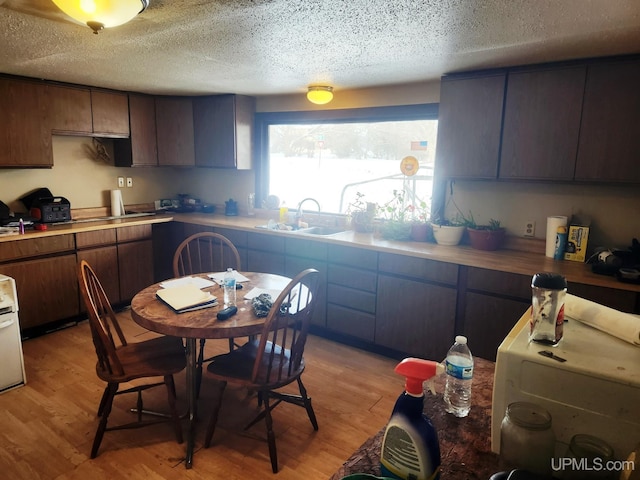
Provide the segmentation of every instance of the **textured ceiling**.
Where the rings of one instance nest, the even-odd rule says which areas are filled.
[[[0,0],[0,72],[4,73],[156,94],[236,93],[254,95],[299,93],[312,83],[329,83],[339,90],[431,80],[455,71],[618,54],[640,53],[640,0],[222,0],[150,0],[150,7],[128,24],[93,35],[90,29],[67,20],[49,0]]]

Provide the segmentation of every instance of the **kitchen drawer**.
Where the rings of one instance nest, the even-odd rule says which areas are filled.
[[[327,304],[327,328],[334,331],[361,339],[373,343],[375,330],[375,316],[373,315],[332,304]]]
[[[377,274],[374,272],[370,272],[344,266],[329,264],[328,267],[328,282],[332,284],[340,285],[356,289],[375,293],[377,286]]]
[[[351,247],[347,247],[335,245],[328,245],[328,261],[332,263],[354,266],[362,269],[377,270],[378,264],[378,253],[374,251]]]
[[[472,267],[469,267],[467,273],[467,289],[497,294],[509,297],[521,298],[530,301],[531,297],[531,284],[532,276],[497,271]]]
[[[275,235],[260,234],[254,233],[248,233],[248,248],[251,249],[284,254],[285,250],[284,243],[285,245],[285,238]]]
[[[118,228],[117,231],[117,239],[118,243],[131,242],[129,241],[146,240],[152,238],[152,227],[151,223],[146,225],[141,225]]]
[[[379,253],[378,269],[383,272],[401,275],[423,280],[429,280],[455,286],[458,280],[458,265],[425,259],[385,253]]]
[[[285,244],[285,250],[287,255],[313,259],[322,261],[326,261],[327,257],[327,244],[306,239],[291,238],[287,238]]]
[[[375,293],[371,293],[329,283],[327,286],[327,301],[331,303],[370,313],[374,314],[376,310],[376,297]]]
[[[80,249],[97,246],[116,244],[116,229],[109,229],[105,230],[101,230],[76,233],[76,245],[78,249]]]
[[[73,234],[60,235],[50,236],[32,239],[3,242],[0,251],[0,262],[44,255],[60,252],[71,251],[75,249],[75,240]]]

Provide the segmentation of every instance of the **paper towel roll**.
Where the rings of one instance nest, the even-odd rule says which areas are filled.
[[[546,257],[553,258],[554,256],[557,228],[563,226],[567,226],[568,216],[551,216],[547,218],[546,241],[546,246],[545,253]]]
[[[115,190],[111,190],[111,216],[122,216],[125,212],[122,198],[122,194],[121,190],[117,189]]]
[[[640,347],[640,318],[636,316],[622,312],[570,294],[567,294],[565,298],[565,315],[606,333],[633,344]]]

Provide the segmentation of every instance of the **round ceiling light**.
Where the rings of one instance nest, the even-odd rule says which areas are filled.
[[[311,102],[319,105],[323,105],[329,103],[333,98],[333,87],[329,86],[308,86],[307,99]]]
[[[53,0],[54,3],[66,14],[80,23],[88,25],[96,33],[104,28],[116,27],[128,22],[148,7],[150,0]]]

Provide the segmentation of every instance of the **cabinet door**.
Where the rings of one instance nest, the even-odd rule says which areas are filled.
[[[444,358],[454,338],[456,307],[456,289],[383,275],[379,275],[376,314],[375,343],[407,354],[427,359],[440,360]]]
[[[10,84],[8,80],[0,78],[0,166],[9,165],[11,164],[11,149],[10,147],[11,137],[10,133],[11,129],[11,117],[10,112],[11,108],[11,104],[9,96]]]
[[[129,115],[128,98],[126,94],[117,92],[111,92],[96,90],[91,90],[91,99],[93,126],[93,134],[111,137],[129,137],[130,133],[129,124]]]
[[[462,334],[467,336],[472,354],[495,362],[497,348],[513,327],[530,306],[530,302],[502,298],[470,292],[465,294],[465,311]]]
[[[53,167],[53,161],[51,137],[49,127],[49,109],[46,94],[46,85],[34,82],[14,80],[1,80],[5,85],[5,91],[8,95],[7,110],[2,112],[3,124],[3,129],[7,129],[9,142],[9,155],[0,158],[0,166],[19,167]],[[6,151],[6,146],[1,148]]]
[[[586,66],[571,67],[509,73],[507,85],[502,145],[499,173],[501,179],[537,179],[572,180],[574,174],[586,71]]]
[[[455,77],[443,77],[441,84],[438,133],[436,157],[436,175],[441,178],[455,177],[460,178],[481,178],[492,179],[497,178],[504,92],[506,73],[498,73],[490,75],[463,78]]]
[[[640,148],[640,60],[615,62],[589,65],[584,100],[584,107],[575,176],[576,180],[625,182],[634,183],[640,182],[639,154]]]
[[[263,234],[249,233],[247,237],[247,271],[262,272],[285,275],[285,240],[282,236]]]
[[[26,330],[64,319],[70,318],[79,314],[79,290],[76,272],[77,265],[75,253],[56,257],[24,261],[0,266],[0,273],[15,278],[18,296],[19,314],[21,330]]]
[[[86,260],[96,273],[112,305],[120,303],[120,293],[117,249],[116,245],[82,250],[77,253],[78,262]],[[80,310],[84,313],[86,310],[84,303],[80,296]]]
[[[251,97],[232,95],[219,95],[207,97],[198,97],[193,100],[195,149],[196,164],[200,166],[245,169],[251,169],[253,117],[255,110],[255,100]]]
[[[129,107],[130,139],[117,140],[114,145],[114,155],[116,162],[119,166],[158,166],[158,160],[155,106],[155,101],[153,97],[143,95],[129,94]]]
[[[129,301],[141,290],[154,283],[153,250],[153,244],[151,239],[147,240],[122,244],[118,244],[118,264],[120,279],[120,297],[121,301]]]
[[[192,102],[191,98],[169,97],[155,97],[158,164],[162,166],[195,166],[195,160],[193,116]]]
[[[55,133],[70,134],[89,135],[93,132],[91,106],[91,94],[89,89],[76,87],[57,85],[46,85],[50,111],[51,130]]]

